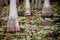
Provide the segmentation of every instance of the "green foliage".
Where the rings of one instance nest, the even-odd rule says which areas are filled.
[[[38,39],[34,37],[35,38],[30,39],[33,40],[38,40]]]
[[[60,6],[56,3],[52,5],[53,9],[55,13],[60,13]]]
[[[33,6],[32,2],[31,4],[30,2],[30,8],[34,7]]]
[[[0,14],[2,11],[2,6],[0,4]]]

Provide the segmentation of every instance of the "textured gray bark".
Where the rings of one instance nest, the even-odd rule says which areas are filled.
[[[8,0],[3,0],[4,4],[7,5],[8,5]]]
[[[36,0],[32,0],[32,4],[34,5],[34,1]]]
[[[38,4],[37,6],[38,1],[36,0],[35,1],[35,7],[37,10]]]
[[[0,0],[0,5],[3,5],[3,0]]]
[[[44,0],[44,5],[42,11],[42,16],[46,17],[50,17],[52,14],[52,10],[49,0]],[[47,29],[51,28],[51,25],[52,21],[48,20],[44,20],[44,25],[43,23],[44,27],[42,28]]]
[[[34,0],[35,2],[35,7],[36,9],[40,9],[42,7],[41,2],[41,0]]]
[[[52,14],[52,10],[49,0],[44,0],[44,5],[42,11],[42,16],[51,16]]]
[[[18,16],[16,6],[16,0],[10,0],[10,10],[9,19],[7,25],[7,31],[9,32],[14,31],[12,32],[17,31],[15,32],[20,31],[19,24],[17,18],[18,20]]]
[[[16,0],[17,5],[19,5],[19,0]]]
[[[30,1],[28,0],[26,0],[25,11],[25,15],[31,15],[30,12]]]
[[[42,5],[41,4],[41,0],[38,0],[38,9],[41,9]]]

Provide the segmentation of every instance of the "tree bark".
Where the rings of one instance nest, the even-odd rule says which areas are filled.
[[[20,31],[18,20],[17,21],[18,17],[16,5],[16,0],[10,0],[10,10],[9,19],[7,25],[7,31],[10,32],[15,32]]]
[[[3,0],[4,4],[4,5],[8,5],[8,0]]]
[[[41,0],[38,0],[38,9],[41,9],[42,5],[41,4]]]
[[[3,4],[3,0],[0,0],[0,6],[4,5]]]
[[[42,11],[42,16],[48,17],[52,15],[52,10],[49,0],[44,0],[44,5]]]
[[[30,4],[29,0],[26,0],[25,11],[25,15],[31,15],[30,12]]]
[[[38,5],[37,6],[38,1],[36,0],[35,1],[35,9],[37,9]]]

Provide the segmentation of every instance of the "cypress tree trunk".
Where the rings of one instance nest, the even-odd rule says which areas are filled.
[[[3,4],[3,0],[0,0],[0,6],[4,5]]]
[[[20,31],[18,20],[18,17],[16,5],[16,0],[10,0],[10,10],[9,19],[7,25],[7,31],[10,32],[15,32]]]
[[[49,0],[44,0],[44,5],[42,11],[42,16],[47,17],[51,16],[52,14],[52,10]]]
[[[42,5],[41,4],[41,0],[38,0],[38,9],[41,9]]]
[[[39,8],[38,7],[38,0],[35,0],[35,9]]]
[[[17,1],[17,5],[19,5],[19,0],[15,0]]]
[[[34,6],[34,0],[32,0],[33,8]]]
[[[25,11],[25,15],[31,15],[30,12],[30,4],[29,0],[26,0]]]
[[[21,0],[21,5],[23,2],[23,0]]]
[[[8,0],[4,0],[4,5],[8,5]]]

